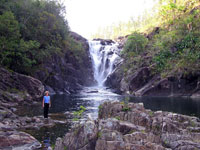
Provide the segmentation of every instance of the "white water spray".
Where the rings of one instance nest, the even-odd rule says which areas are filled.
[[[114,43],[106,45],[102,45],[100,41],[89,41],[90,53],[92,60],[94,72],[94,77],[98,84],[98,86],[104,86],[104,83],[109,75],[110,75],[115,67],[116,62],[120,59],[119,54],[118,44],[116,43]]]

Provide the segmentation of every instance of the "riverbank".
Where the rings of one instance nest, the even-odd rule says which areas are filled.
[[[58,124],[63,124],[67,123],[67,119],[63,120],[58,120],[54,113],[50,117],[54,119],[44,120],[42,114],[34,116],[28,116],[30,115],[24,111],[26,111],[25,107],[29,108],[28,112],[34,111],[34,107],[39,104],[40,111],[42,111],[41,103],[40,101],[44,91],[44,87],[41,81],[29,76],[10,71],[0,67],[0,72],[1,76],[0,81],[0,149],[35,149],[41,147],[41,143],[37,139],[26,132],[26,131],[30,129],[34,130],[38,130],[43,127],[50,128]],[[24,112],[27,114],[20,115]]]
[[[137,104],[133,103],[106,102],[99,107],[99,115],[98,120],[94,121],[92,120],[88,120],[84,123],[73,129],[72,129],[70,133],[67,133],[63,139],[58,138],[55,146],[55,150],[62,150],[66,149],[75,150],[130,150],[136,149],[139,150],[141,149],[156,150],[169,150],[171,149],[176,150],[183,149],[187,150],[200,149],[200,122],[199,118],[195,117],[191,117],[174,113],[159,111],[154,112],[150,110],[144,108],[142,102]]]

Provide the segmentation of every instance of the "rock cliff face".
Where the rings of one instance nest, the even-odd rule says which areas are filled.
[[[41,69],[38,69],[34,76],[35,77],[40,80],[44,84],[46,89],[50,91],[51,93],[58,92],[73,93],[82,88],[82,86],[88,86],[94,84],[92,65],[90,56],[89,51],[89,46],[87,40],[76,33],[72,32],[70,32],[71,37],[75,40],[81,43],[83,47],[85,52],[84,51],[85,55],[80,59],[82,59],[82,63],[80,63],[72,52],[68,50],[65,50],[65,52],[64,56],[56,56],[58,55],[52,56],[52,60],[45,60],[44,64],[41,67]]]
[[[55,150],[62,150],[66,149],[75,150],[148,150],[189,150],[200,149],[199,138],[200,140],[200,121],[198,118],[166,112],[159,111],[155,112],[148,110],[144,109],[143,104],[133,104],[135,103],[124,104],[117,102],[107,102],[100,106],[99,115],[99,119],[96,121],[91,121],[89,120],[85,123],[76,128],[72,129],[71,133],[67,133],[63,139],[58,138],[55,146]]]
[[[121,91],[125,93],[132,94],[136,96],[184,96],[199,97],[200,89],[199,74],[197,71],[196,73],[192,75],[182,76],[178,78],[173,76],[165,78],[160,78],[162,77],[158,74],[152,74],[153,70],[149,67],[138,68],[136,71],[129,70],[126,75],[123,72],[121,66],[118,66],[114,73],[109,76],[106,82],[106,85],[111,88],[113,88]]]
[[[9,71],[3,68],[0,68],[0,76],[1,74],[0,83],[0,98],[1,104],[9,102],[12,105],[16,103],[17,102],[29,102],[35,100],[39,98],[43,95],[44,89],[42,82],[32,77]]]

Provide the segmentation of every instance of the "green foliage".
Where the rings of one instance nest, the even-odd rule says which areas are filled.
[[[71,52],[72,52],[75,57],[80,64],[83,63],[84,57],[86,57],[86,54],[82,45],[82,44],[71,37],[68,37],[66,41],[65,42],[65,48],[69,50]]]
[[[79,118],[76,117],[71,120],[75,121],[79,121]]]
[[[169,58],[171,58],[172,55],[170,51],[168,50],[163,50],[161,51],[160,51],[158,55],[157,55],[153,58],[153,62],[157,63],[156,64],[157,69],[156,67],[156,69],[160,72],[164,70],[165,69]]]
[[[100,131],[97,133],[97,137],[100,138],[102,137],[102,133]]]
[[[116,116],[115,119],[120,120],[120,116]]]
[[[69,29],[68,24],[65,18],[65,9],[63,5],[57,1],[53,0],[19,0],[15,1],[9,0],[2,0],[0,3],[0,65],[12,70],[18,72],[31,75],[34,71],[44,63],[53,59],[53,55],[64,56],[65,53],[66,55],[66,51],[70,51],[72,56],[73,54],[80,65],[85,58],[84,50],[82,45],[71,37],[69,35]]]
[[[67,146],[64,146],[64,150],[67,150]]]
[[[149,31],[145,34],[150,39],[146,40],[142,40],[144,45],[140,46],[139,51],[136,51],[136,46],[139,46],[138,41],[141,37],[135,36],[135,32],[128,39],[125,44],[122,55],[125,61],[122,67],[125,76],[128,76],[129,72],[132,72],[144,66],[152,68],[153,72],[151,73],[161,74],[161,77],[176,76],[192,74],[199,70],[200,64],[200,26],[199,22],[200,16],[199,14],[200,10],[198,6],[199,2],[196,0],[189,1],[189,0],[184,1],[182,0],[172,1],[162,0],[158,6],[158,10],[157,14],[154,14],[157,19],[155,24],[159,25],[159,30],[154,30],[157,28],[146,30]],[[137,31],[141,31],[140,29]]]
[[[195,36],[191,33],[188,33],[181,41],[176,44],[176,48],[180,51],[179,52],[185,49],[191,48],[189,49],[194,50],[195,50],[196,47],[195,46],[199,39],[199,37]]]
[[[129,36],[127,41],[124,47],[123,52],[124,53],[128,53],[130,57],[131,56],[134,56],[134,54],[138,54],[137,55],[142,53],[143,52],[144,52],[146,44],[147,46],[148,40],[144,35],[143,35],[139,33],[135,32],[133,34]]]
[[[80,106],[80,110],[74,112],[73,114],[74,116],[73,121],[78,121],[79,119],[80,118],[81,118],[83,114],[86,110],[87,109],[83,106]]]
[[[10,12],[4,12],[0,17],[0,57],[1,59],[0,64],[9,68],[15,71],[22,72],[26,72],[32,65],[36,63],[36,61],[35,60],[30,58],[29,56],[33,56],[33,50],[39,47],[40,45],[38,42],[29,40],[30,41],[24,41],[24,40],[20,38],[20,29],[18,21],[15,18],[13,13],[9,11]]]
[[[190,125],[193,127],[197,126],[196,125],[194,121],[192,120],[190,120]]]
[[[151,117],[155,114],[151,111],[148,112],[150,113],[148,113],[150,117]]]
[[[102,105],[99,105],[98,108],[100,111],[102,109]]]
[[[126,112],[131,110],[132,109],[128,106],[130,98],[131,97],[125,97],[124,101],[120,103],[123,105],[122,111],[125,111]]]
[[[159,13],[161,17],[159,18],[163,20],[163,23],[168,23],[172,24],[176,18],[178,16],[184,11],[185,7],[181,5],[176,5],[178,4],[171,0],[167,1],[166,0],[164,5],[161,5]]]
[[[51,144],[52,149],[54,150],[55,148],[55,144]]]
[[[130,108],[129,107],[125,107],[121,110],[125,112],[131,111],[130,110]]]

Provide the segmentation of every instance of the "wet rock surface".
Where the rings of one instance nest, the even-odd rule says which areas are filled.
[[[191,117],[183,115],[167,112],[158,111],[154,112],[150,110],[145,109],[142,103],[137,104],[131,103],[127,104],[116,102],[107,102],[99,107],[99,117],[97,121],[93,121],[89,120],[86,122],[71,130],[71,132],[66,134],[64,139],[58,138],[55,146],[55,150],[62,150],[66,149],[75,150],[189,150],[200,149],[200,131],[200,119],[195,117]]]

